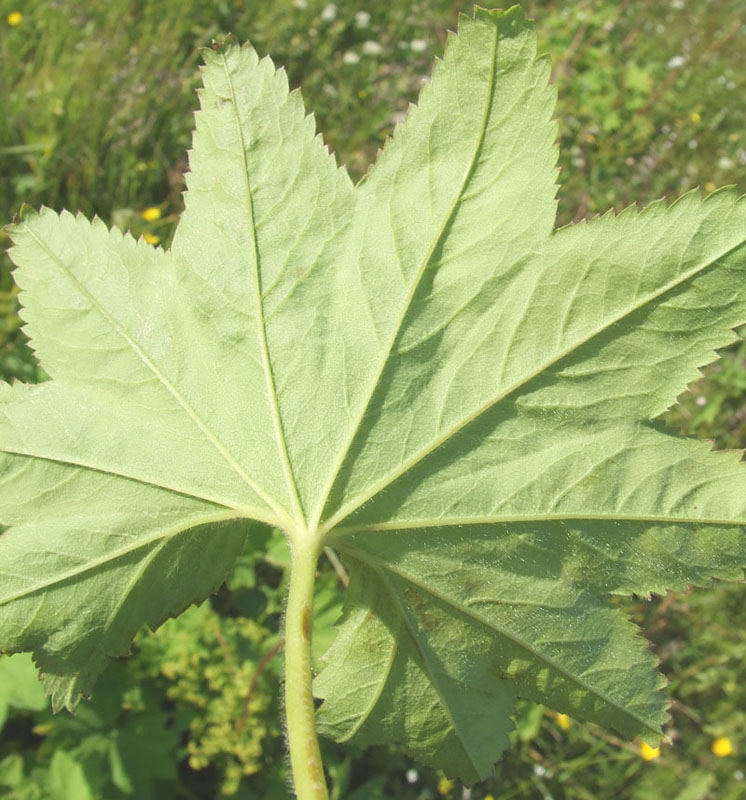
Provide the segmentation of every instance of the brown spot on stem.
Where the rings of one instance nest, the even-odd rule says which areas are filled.
[[[310,641],[311,637],[311,617],[310,610],[307,604],[304,603],[301,620],[302,635],[305,641]]]

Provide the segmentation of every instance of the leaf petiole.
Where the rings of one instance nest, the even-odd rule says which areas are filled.
[[[328,796],[317,736],[312,688],[311,649],[311,630],[313,595],[317,561],[322,546],[311,535],[297,535],[291,537],[291,563],[289,588],[285,621],[285,705],[288,743],[294,786],[298,800],[328,800]]]

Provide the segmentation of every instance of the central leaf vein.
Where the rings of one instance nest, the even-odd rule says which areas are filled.
[[[199,492],[192,490],[186,490],[155,479],[127,473],[120,470],[108,469],[69,457],[64,458],[22,450],[3,447],[0,452],[35,460],[48,462],[73,467],[123,480],[134,482],[150,488],[161,490],[195,500],[203,501],[230,510],[233,517],[240,516],[253,519],[271,525],[279,525],[281,521],[272,515],[268,515],[259,509],[245,507],[238,505],[232,500],[205,492]]]
[[[72,271],[40,238],[28,225],[24,224],[23,228],[44,251],[79,292],[122,339],[147,369],[152,373],[220,454],[237,476],[281,518],[286,517],[285,513],[260,487],[241,465],[226,446],[154,362],[121,325],[75,275]]]
[[[45,591],[51,588],[96,572],[138,551],[149,547],[155,543],[158,547],[162,541],[171,539],[178,535],[196,527],[228,521],[235,518],[235,514],[223,513],[194,519],[154,533],[128,545],[108,552],[103,556],[87,561],[82,565],[68,570],[4,597],[0,597],[0,606],[7,605],[13,602]]]
[[[550,513],[498,515],[487,515],[480,517],[453,517],[425,518],[400,522],[396,521],[381,523],[341,526],[334,528],[333,533],[329,540],[330,546],[344,548],[344,537],[368,531],[418,530],[428,528],[454,527],[462,536],[464,526],[517,524],[529,522],[564,522],[568,521],[587,522],[635,522],[655,524],[690,525],[700,526],[705,525],[746,528],[746,518],[742,520],[677,516],[662,513],[658,515],[639,515],[594,513]]]
[[[493,635],[504,637],[529,654],[538,661],[545,664],[555,670],[569,682],[574,683],[582,689],[658,735],[660,731],[653,725],[620,702],[610,697],[604,692],[582,680],[581,676],[575,674],[560,664],[553,658],[542,652],[531,643],[524,640],[521,636],[491,620],[486,619],[481,615],[462,603],[458,602],[452,595],[445,595],[432,586],[426,584],[415,576],[409,574],[392,563],[379,563],[367,554],[353,548],[347,548],[349,554],[367,564],[376,571],[385,570],[397,576],[423,593],[430,596],[447,607],[451,608],[461,616],[487,629]]]
[[[243,167],[243,174],[252,244],[250,257],[252,269],[254,273],[254,287],[255,310],[258,323],[257,327],[262,365],[278,451],[296,521],[302,523],[304,514],[290,460],[278,402],[275,381],[268,346],[261,274],[261,269],[250,172],[247,156],[247,150],[231,73],[224,52],[222,59],[232,106]]]
[[[451,203],[447,210],[418,267],[385,347],[359,414],[351,427],[347,438],[321,496],[321,501],[313,517],[314,527],[318,527],[327,502],[339,474],[357,436],[386,366],[389,362],[403,325],[424,275],[445,235],[458,209],[469,182],[473,175],[485,140],[495,91],[498,33],[496,28],[493,32],[493,46],[491,56],[491,62],[482,118],[473,154]],[[339,519],[336,515],[331,522],[323,526],[322,530],[327,533]]]
[[[526,374],[457,423],[446,430],[426,447],[414,454],[397,468],[374,483],[365,493],[352,498],[339,509],[323,526],[323,531],[329,531],[338,526],[340,522],[352,514],[361,507],[447,442],[461,430],[511,395],[517,392],[533,380],[589,342],[603,334],[629,316],[639,311],[677,289],[683,284],[701,274],[746,244],[745,238],[711,259],[684,272],[657,290],[645,296],[638,302],[632,304],[563,349]]]

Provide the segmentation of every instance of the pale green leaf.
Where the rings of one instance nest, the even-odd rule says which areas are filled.
[[[0,658],[0,707],[10,706],[18,709],[41,710],[47,707],[46,698],[38,679],[38,675],[30,656],[26,654],[18,654],[13,656]],[[0,719],[0,729],[3,723]]]
[[[56,750],[51,760],[48,774],[46,778],[46,787],[50,800],[93,800],[94,796],[93,789],[89,783],[83,766],[72,754],[65,750]]]
[[[631,737],[660,740],[667,707],[653,656],[633,626],[604,600],[609,593],[644,595],[741,575],[746,559],[746,469],[740,460],[652,423],[746,320],[746,202],[724,189],[702,201],[698,193],[554,231],[556,159],[553,89],[531,25],[516,7],[506,12],[477,9],[448,40],[444,58],[366,177],[356,188],[326,151],[297,92],[289,92],[284,72],[229,40],[206,52],[184,213],[168,253],[78,216],[26,212],[10,230],[27,333],[51,381],[39,386],[5,386],[0,393],[0,507],[9,530],[0,537],[0,649],[33,652],[56,706],[74,706],[111,655],[121,655],[142,623],[154,627],[218,587],[243,547],[249,519],[334,547],[351,573],[344,613],[317,684],[320,729],[341,741],[399,743],[418,759],[472,782],[486,776],[508,742],[514,698],[519,695]]]

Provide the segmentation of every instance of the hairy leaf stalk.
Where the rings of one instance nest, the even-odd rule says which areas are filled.
[[[290,581],[285,622],[285,699],[288,742],[294,786],[298,800],[329,800],[327,792],[316,729],[312,688],[311,647],[311,629],[313,598],[316,568],[320,547],[311,537],[295,536],[291,543],[291,558]]]

